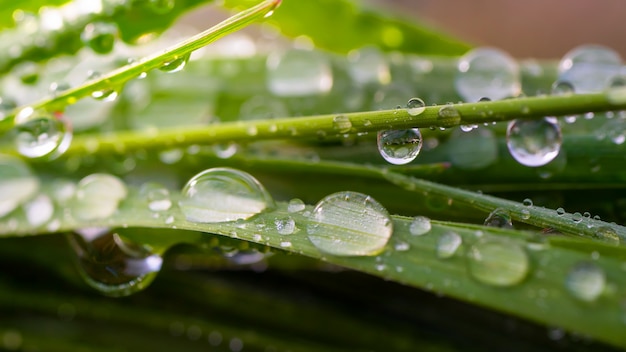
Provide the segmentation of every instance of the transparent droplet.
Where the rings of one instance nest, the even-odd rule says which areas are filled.
[[[34,195],[39,190],[40,182],[34,175],[26,163],[16,157],[0,154],[0,217],[7,215]]]
[[[352,128],[352,124],[350,120],[347,116],[342,115],[338,115],[333,118],[333,128],[339,133],[349,133]]]
[[[407,105],[406,110],[407,108],[407,113],[412,116],[416,116],[419,115],[425,111],[426,106],[423,100],[419,98],[412,98],[408,101]]]
[[[427,234],[431,229],[432,227],[430,219],[424,216],[417,216],[413,218],[413,219],[409,227],[409,231],[411,235],[415,236],[419,236]]]
[[[54,206],[50,197],[44,194],[41,194],[36,197],[28,202],[23,206],[25,215],[28,222],[30,226],[36,227],[40,226],[48,222],[52,217],[54,213]]]
[[[183,199],[179,203],[182,211],[188,220],[193,222],[210,223],[233,221],[240,219],[247,219],[267,209],[275,208],[274,202],[271,196],[261,184],[251,175],[239,170],[228,168],[213,168],[204,171],[191,178],[182,190]]]
[[[475,102],[484,97],[494,100],[500,100],[505,98],[518,96],[521,92],[521,88],[519,67],[516,61],[506,53],[500,50],[492,48],[477,48],[467,53],[459,60],[457,73],[454,82],[456,90],[463,100],[469,102]]]
[[[511,216],[508,211],[501,208],[497,208],[492,211],[486,219],[484,223],[485,227],[486,226],[501,228],[513,228]]]
[[[287,217],[280,217],[275,219],[274,224],[277,232],[281,235],[289,235],[294,233],[295,231],[296,225],[294,219],[289,216],[285,216]]]
[[[189,53],[179,57],[176,57],[168,61],[164,62],[162,66],[158,69],[164,72],[173,73],[183,70],[189,60],[191,54]]]
[[[169,193],[168,189],[161,185],[157,183],[148,182],[142,185],[140,189],[140,196],[147,201],[148,207],[151,211],[158,212],[166,211],[170,209],[172,204]]]
[[[457,129],[453,131],[447,143],[448,151],[448,156],[454,167],[466,170],[475,170],[485,168],[497,161],[498,157],[498,144],[497,139],[492,130],[485,128],[478,128],[464,132]]]
[[[574,212],[572,215],[572,221],[575,221],[573,222],[578,223],[582,221],[583,217],[581,213],[579,212]]]
[[[68,239],[78,259],[79,271],[89,285],[107,296],[126,296],[145,288],[155,277],[162,265],[162,259],[160,255],[154,253],[147,247],[134,243],[123,238],[118,231],[111,231],[105,228],[92,228],[80,230],[69,235]]]
[[[89,46],[94,52],[101,54],[105,54],[109,53],[113,50],[118,30],[115,23],[105,22],[94,22],[86,25],[81,35],[81,39],[85,45]]]
[[[158,14],[166,14],[170,12],[174,9],[176,3],[175,0],[148,0],[148,4],[151,10]]]
[[[561,207],[557,208],[556,211],[558,216],[562,216],[566,213],[564,209]]]
[[[108,174],[96,173],[88,176],[82,179],[77,186],[75,195],[71,205],[72,213],[75,217],[84,220],[90,220],[105,219],[113,215],[117,210],[120,202],[127,197],[127,189],[124,183],[117,177]]]
[[[617,52],[604,46],[596,45],[584,45],[575,48],[567,53],[560,61],[558,69],[558,76],[559,80],[569,82],[574,88],[577,93],[591,93],[601,91],[608,87],[613,77],[619,73],[622,66],[622,62],[621,58]]]
[[[68,120],[60,116],[57,118],[45,113],[35,111],[25,116],[18,112],[16,119],[16,125],[14,129],[16,149],[20,154],[29,158],[46,158],[50,160],[57,158],[65,152],[70,146],[73,135],[71,126]]]
[[[450,127],[455,126],[460,124],[461,120],[461,116],[458,110],[454,106],[448,105],[441,108],[438,112],[437,120],[439,127]]]
[[[536,167],[544,165],[555,159],[559,153],[562,142],[562,135],[560,127],[555,118],[549,118],[547,117],[540,120],[514,120],[509,123],[507,130],[507,147],[512,157],[518,162],[523,165],[531,167]]]
[[[446,259],[454,256],[458,249],[462,243],[462,238],[458,233],[451,231],[447,231],[440,236],[437,243],[436,252],[437,256],[442,259]]]
[[[324,94],[329,92],[333,85],[333,78],[331,68],[326,58],[319,53],[311,51],[301,50],[290,50],[281,55],[280,54],[270,55],[267,62],[267,86],[270,92],[278,96],[289,97],[306,96],[311,95]]]
[[[213,145],[213,150],[216,156],[221,159],[226,159],[230,158],[236,154],[238,149],[238,144],[237,144],[233,142],[228,142],[226,143],[220,143]]]
[[[611,227],[609,226],[599,226],[595,231],[595,237],[605,242],[617,245],[618,244],[620,243],[620,238],[616,231]]]
[[[379,152],[384,159],[388,162],[395,165],[401,165],[409,163],[417,157],[421,149],[423,143],[421,133],[418,128],[411,128],[413,129],[399,130],[390,130],[377,132],[377,144]]]
[[[383,54],[376,48],[369,47],[360,50],[351,52],[348,57],[349,63],[347,66],[349,75],[357,85],[378,84],[388,84],[391,79],[389,65]]]
[[[532,199],[528,198],[525,198],[522,203],[525,206],[529,207],[533,206],[533,202]]]
[[[289,200],[287,211],[290,213],[297,213],[302,211],[305,209],[305,205],[303,201],[300,199],[296,198]]]
[[[553,95],[565,95],[572,94],[575,92],[574,88],[571,83],[570,83],[566,81],[556,81],[552,86],[552,91],[551,91]]]
[[[315,222],[307,227],[308,236],[311,242],[321,251],[332,255],[349,256],[372,255],[380,253],[384,248],[392,234],[392,222],[389,214],[383,206],[369,196],[355,192],[339,192],[330,195],[321,200],[312,211],[311,219]]]
[[[403,241],[399,241],[394,244],[394,249],[397,251],[406,251],[410,249],[410,244],[406,242]]]
[[[468,269],[472,277],[482,283],[494,286],[511,286],[520,283],[527,275],[530,269],[530,264],[527,254],[522,247],[515,243],[495,240],[486,240],[473,245],[468,252]]]
[[[68,83],[64,82],[52,82],[49,87],[49,92],[50,92],[52,96],[56,96],[65,91],[69,89],[70,89],[70,85]]]
[[[566,288],[574,297],[583,301],[591,302],[596,300],[601,295],[605,288],[606,284],[606,279],[604,271],[593,263],[587,262],[580,262],[573,267],[569,272],[566,278]]]

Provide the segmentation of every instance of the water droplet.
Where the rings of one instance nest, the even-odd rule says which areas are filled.
[[[175,149],[165,150],[159,153],[159,160],[165,164],[166,164],[170,165],[180,161],[184,155],[184,151],[183,150],[178,148],[173,148]]]
[[[117,98],[119,93],[115,88],[108,88],[96,90],[91,93],[92,98],[102,101],[107,102],[115,101]],[[97,80],[101,75],[98,71],[88,71],[88,80]]]
[[[68,236],[68,240],[77,255],[80,272],[90,286],[109,296],[126,296],[145,288],[154,278],[162,266],[162,258],[157,254],[151,252],[148,248],[124,239],[120,236],[119,231],[111,231],[107,229],[92,228],[82,230]]]
[[[191,54],[189,53],[179,57],[176,57],[163,63],[163,65],[158,69],[164,72],[173,73],[183,70],[189,60]]]
[[[580,262],[573,267],[569,272],[566,279],[566,288],[574,297],[583,301],[591,302],[596,300],[602,293],[606,284],[606,279],[604,271],[593,263],[585,262]]]
[[[193,222],[210,223],[233,221],[240,219],[247,219],[267,209],[274,208],[274,202],[271,196],[259,182],[251,175],[239,170],[228,168],[213,168],[204,171],[191,178],[182,190],[184,199],[179,202],[182,211],[188,220]]]
[[[616,231],[611,227],[609,226],[599,226],[595,231],[595,237],[603,241],[616,245],[620,243],[620,238]]]
[[[292,246],[292,243],[289,241],[284,241],[280,242],[280,247],[284,248],[288,248]]]
[[[158,14],[166,14],[173,10],[176,4],[175,0],[148,0],[148,4],[151,10]]]
[[[274,223],[277,231],[280,235],[289,235],[294,233],[296,228],[296,225],[294,219],[289,216],[284,216],[286,217],[280,217],[275,219]]]
[[[522,204],[525,206],[529,207],[533,206],[533,201],[529,198],[527,198],[523,200]]]
[[[413,218],[413,219],[409,227],[409,232],[414,236],[419,236],[427,234],[431,229],[432,227],[430,219],[424,216],[417,216]]]
[[[501,228],[513,228],[511,217],[510,213],[508,211],[501,208],[497,208],[492,211],[486,219],[484,223],[485,227],[486,226]]]
[[[20,159],[16,157],[0,154],[0,195],[0,217],[7,215],[23,203],[32,197],[39,189],[40,184],[38,178],[34,176],[27,164]]]
[[[419,128],[411,128],[413,129],[380,131],[377,135],[377,141],[378,149],[382,157],[388,162],[395,165],[401,165],[409,163],[415,159],[421,150],[422,144],[422,137]]]
[[[340,133],[349,133],[352,128],[352,124],[350,120],[347,116],[342,115],[338,115],[333,118],[333,128],[336,130]]]
[[[294,97],[329,93],[333,85],[333,78],[331,68],[326,57],[316,52],[303,50],[290,50],[283,54],[269,55],[267,62],[267,86],[270,92],[278,96],[289,97]]]
[[[598,45],[582,45],[566,53],[559,63],[559,80],[571,83],[577,93],[591,93],[601,91],[608,87],[612,78],[619,73],[622,66],[621,58],[618,53],[611,49]]]
[[[170,209],[172,204],[169,193],[168,189],[161,185],[157,183],[148,182],[148,183],[143,184],[140,190],[140,196],[148,202],[148,208],[152,211],[156,212],[160,212],[165,211]]]
[[[347,66],[348,72],[355,83],[359,85],[375,84],[380,85],[388,84],[391,79],[389,65],[381,52],[377,48],[369,47],[360,50],[351,52],[348,57],[349,63]]]
[[[438,112],[437,122],[439,125],[439,127],[452,127],[460,124],[461,118],[459,111],[453,106],[448,105],[441,108]]]
[[[516,161],[525,166],[536,167],[544,165],[555,159],[559,153],[562,142],[562,137],[561,130],[555,118],[544,118],[540,120],[514,120],[509,123],[507,130],[507,146],[511,155]]]
[[[571,83],[570,83],[566,81],[557,81],[552,85],[552,89],[551,91],[553,95],[566,95],[573,94],[574,92],[574,88]]]
[[[116,24],[107,22],[94,22],[86,25],[81,35],[81,39],[85,45],[89,46],[94,52],[101,54],[106,54],[112,51],[115,43],[115,39],[118,31]]]
[[[426,106],[423,100],[419,98],[412,98],[408,101],[407,105],[406,110],[407,108],[407,113],[412,116],[416,116],[419,115],[425,111],[426,107]]]
[[[70,89],[70,85],[68,83],[64,82],[52,82],[49,87],[49,92],[50,92],[52,96],[56,97],[57,96],[64,91]]]
[[[557,208],[556,211],[558,216],[562,216],[566,213],[564,209],[561,207]]]
[[[394,249],[397,251],[406,251],[410,249],[410,244],[406,242],[403,241],[399,241],[394,244]]]
[[[230,158],[236,154],[238,149],[238,144],[237,144],[233,142],[228,142],[226,143],[220,143],[213,145],[213,150],[216,156],[221,159],[226,159]]]
[[[56,118],[50,115],[40,112],[29,110],[30,113],[18,113],[15,121],[16,125],[13,130],[15,137],[15,143],[17,151],[22,155],[31,158],[41,158],[45,157],[50,160],[57,158],[65,152],[70,146],[73,135],[71,126],[68,120],[62,117]]]
[[[458,249],[462,243],[462,238],[457,232],[447,231],[440,236],[437,243],[436,252],[438,257],[442,259],[446,259],[454,256]]]
[[[521,89],[519,68],[517,62],[506,53],[500,50],[492,48],[478,48],[469,52],[460,59],[458,65],[458,71],[456,75],[454,84],[457,92],[464,101],[475,102],[483,97],[487,97],[493,100],[498,100],[519,95]]]
[[[54,206],[51,199],[47,195],[41,194],[25,204],[23,206],[26,218],[28,222],[31,226],[36,227],[40,226],[48,222],[52,218],[54,211]]]
[[[127,196],[127,190],[125,184],[118,178],[112,175],[97,173],[83,178],[77,185],[75,196],[71,204],[72,214],[76,217],[83,220],[89,220],[104,219],[110,217],[117,211],[119,203]]]
[[[289,200],[287,211],[290,213],[297,213],[302,211],[305,209],[305,205],[303,201],[300,199],[296,198]]]
[[[330,195],[321,200],[315,207],[311,216],[315,223],[307,227],[308,236],[310,240],[320,251],[334,255],[353,256],[378,254],[382,251],[391,236],[393,225],[389,214],[383,206],[369,196],[355,192],[339,192]]]
[[[572,222],[573,220],[576,224],[577,223],[581,222],[583,217],[581,213],[577,212],[576,212],[572,214]]]
[[[492,130],[485,128],[477,128],[470,131],[463,132],[457,129],[453,131],[447,143],[448,151],[448,156],[454,167],[466,170],[475,170],[485,168],[497,161],[498,157],[498,144],[497,139]]]
[[[478,281],[489,285],[505,287],[514,285],[520,283],[528,274],[530,265],[528,257],[523,248],[516,243],[510,242],[491,240],[486,240],[473,245],[468,252],[468,269],[471,275]]]

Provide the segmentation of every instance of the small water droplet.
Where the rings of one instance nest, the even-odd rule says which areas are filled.
[[[564,209],[561,207],[557,208],[556,211],[558,216],[562,216],[566,213]]]
[[[448,105],[441,108],[438,112],[437,123],[442,127],[452,127],[460,124],[461,118],[459,111],[453,106]]]
[[[602,293],[606,285],[606,279],[604,271],[593,263],[587,262],[580,262],[573,267],[569,272],[566,279],[566,288],[574,297],[583,301],[591,302],[596,300]]]
[[[230,158],[236,154],[238,150],[238,144],[237,144],[233,142],[229,142],[227,143],[220,143],[213,145],[213,150],[216,156],[221,159],[226,159]]]
[[[333,128],[339,132],[340,133],[349,133],[352,128],[352,124],[350,120],[347,116],[342,115],[338,115],[333,118]]]
[[[486,226],[501,228],[513,228],[511,216],[508,211],[501,208],[497,208],[492,211],[486,219],[484,223],[485,227]]]
[[[437,243],[436,252],[438,257],[442,259],[452,258],[455,254],[462,243],[462,238],[458,233],[451,231],[445,231],[439,238]]]
[[[184,151],[182,149],[178,148],[173,148],[175,149],[165,150],[159,153],[159,160],[165,164],[171,165],[180,161],[184,155]]]
[[[115,23],[105,22],[94,22],[86,25],[81,35],[81,39],[85,45],[89,46],[95,53],[104,54],[110,53],[113,49],[118,29]]]
[[[176,3],[175,0],[149,0],[148,3],[150,9],[154,12],[158,14],[166,14],[170,12],[174,9]]]
[[[38,178],[34,176],[28,165],[19,158],[7,155],[0,154],[0,195],[0,217],[7,215],[23,203],[32,197],[39,189],[40,184]]]
[[[163,63],[163,65],[158,69],[164,72],[171,73],[179,72],[179,71],[183,70],[189,60],[191,54],[189,53],[179,57],[176,57]]]
[[[290,213],[297,213],[302,211],[305,209],[305,205],[303,201],[300,199],[296,198],[289,200],[287,211]]]
[[[156,212],[160,212],[165,211],[170,209],[172,204],[169,193],[168,189],[161,185],[157,183],[148,182],[142,185],[140,189],[140,196],[148,202],[148,208],[152,211]]]
[[[145,288],[154,278],[161,268],[162,262],[161,256],[152,252],[146,247],[123,239],[119,231],[111,231],[107,229],[92,228],[77,231],[67,237],[78,258],[79,271],[90,286],[109,296],[126,296]]]
[[[393,225],[389,214],[383,206],[369,196],[355,192],[338,192],[330,195],[319,201],[313,211],[311,218],[315,222],[307,227],[308,236],[311,242],[321,251],[329,254],[347,256],[372,255],[380,253],[384,248],[392,234]]]
[[[573,222],[578,223],[582,221],[583,217],[581,213],[577,212],[576,212],[572,214],[572,221],[575,221]]]
[[[516,161],[525,166],[536,167],[544,165],[555,159],[559,153],[562,142],[562,137],[561,130],[555,118],[546,118],[539,120],[514,120],[509,123],[507,130],[507,146],[511,155]]]
[[[285,248],[287,248],[292,247],[292,243],[289,241],[284,241],[280,242],[280,247]]]
[[[492,240],[486,240],[473,245],[468,252],[468,269],[471,275],[478,281],[489,285],[502,287],[515,285],[524,280],[530,269],[530,265],[528,257],[523,248],[516,243]]]
[[[270,92],[278,96],[289,97],[299,97],[329,93],[333,85],[333,79],[331,67],[326,57],[316,52],[305,50],[291,50],[281,54],[276,54],[268,56],[267,63],[267,86]]]
[[[582,45],[566,53],[559,63],[558,72],[559,80],[570,82],[575,89],[577,93],[591,93],[601,91],[608,87],[612,78],[619,73],[622,66],[621,58],[617,52],[611,49],[598,45]]]
[[[83,178],[77,185],[76,192],[71,204],[72,214],[76,217],[83,220],[89,220],[104,219],[110,217],[117,211],[119,203],[127,196],[127,190],[125,184],[118,178],[112,175],[97,173]]]
[[[406,110],[407,108],[407,113],[412,116],[416,116],[419,115],[425,111],[426,107],[426,106],[423,100],[419,98],[412,98],[408,101],[407,105]]]
[[[620,243],[620,238],[616,231],[611,227],[609,226],[599,226],[595,231],[595,237],[603,241],[616,245]]]
[[[533,201],[529,198],[527,198],[523,200],[522,204],[527,207],[529,207],[533,206]]]
[[[430,219],[424,216],[417,216],[413,218],[413,219],[409,227],[409,232],[414,236],[419,236],[427,234],[431,229],[432,227]]]
[[[41,158],[45,157],[49,160],[55,159],[64,153],[70,146],[73,135],[71,126],[68,120],[61,116],[57,119],[51,115],[30,110],[29,114],[18,113],[15,121],[16,125],[13,130],[14,134],[16,149],[20,154],[29,158]]]
[[[378,150],[383,158],[388,162],[395,165],[401,165],[409,163],[415,159],[421,150],[422,144],[422,137],[419,128],[411,128],[413,129],[401,130],[391,130],[378,132],[377,139]]]
[[[107,102],[115,101],[119,94],[117,90],[109,86],[108,88],[96,90],[91,93],[92,98],[102,101]],[[98,72],[94,71],[88,71],[88,80],[95,80],[97,79],[102,75]]]
[[[571,83],[570,83],[566,81],[562,81],[558,80],[552,85],[552,94],[555,95],[566,95],[573,94],[574,92],[574,88]]]
[[[36,227],[43,225],[49,221],[52,217],[54,212],[54,206],[51,199],[46,194],[41,194],[36,197],[27,203],[23,206],[26,218],[28,222],[31,226]]]
[[[294,233],[296,228],[296,225],[294,219],[289,216],[284,216],[286,217],[280,217],[275,219],[274,222],[277,232],[281,235],[289,235]]]
[[[521,210],[520,211],[520,218],[524,220],[526,220],[530,219],[531,215],[530,211],[527,209],[523,209]]]
[[[397,251],[406,251],[410,249],[410,244],[406,242],[403,241],[399,241],[394,244],[394,249]]]
[[[477,48],[467,53],[459,60],[458,67],[458,71],[456,75],[454,84],[458,94],[467,102],[474,102],[484,97],[487,97],[493,100],[498,100],[519,95],[521,88],[519,68],[517,62],[510,56],[506,53],[500,50],[492,48]]]
[[[274,202],[271,196],[259,182],[251,175],[239,170],[228,168],[213,168],[204,171],[191,178],[182,190],[184,199],[179,202],[182,211],[188,220],[193,222],[210,223],[233,221],[240,219],[247,219],[267,209],[274,208]]]

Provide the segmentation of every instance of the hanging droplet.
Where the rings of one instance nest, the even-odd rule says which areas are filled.
[[[432,228],[431,222],[429,218],[422,216],[417,216],[413,218],[413,219],[409,227],[409,232],[414,236],[419,236],[427,234]]]
[[[119,203],[127,196],[127,189],[124,183],[117,177],[108,174],[96,173],[83,178],[78,184],[74,198],[71,204],[72,214],[77,218],[83,220],[92,220],[105,219],[111,216],[117,211]]]
[[[147,247],[126,240],[121,236],[119,231],[111,231],[105,228],[91,228],[80,230],[67,237],[78,258],[79,271],[89,285],[107,296],[125,296],[141,290],[149,285],[161,268],[162,262],[161,256],[153,252]]]
[[[485,227],[486,226],[501,228],[513,228],[511,216],[508,211],[501,208],[497,208],[492,211],[486,219],[484,223]]]
[[[497,139],[492,130],[485,128],[478,128],[464,132],[457,129],[453,131],[447,143],[448,152],[448,156],[454,167],[466,170],[476,170],[488,167],[497,161],[498,157],[498,144]]]
[[[506,53],[500,50],[492,48],[477,48],[467,53],[459,60],[457,73],[454,82],[456,90],[463,100],[467,102],[475,102],[484,97],[494,100],[499,100],[510,97],[515,97],[519,95],[521,91],[520,74],[517,62],[510,56]]]
[[[391,79],[389,65],[384,55],[376,48],[372,47],[368,47],[357,51],[350,52],[348,59],[349,63],[347,66],[348,72],[353,80],[357,85],[364,85],[371,84],[384,85],[389,83]]]
[[[175,0],[148,0],[148,4],[151,10],[158,14],[166,14],[170,12],[174,9],[176,3]]]
[[[40,184],[38,178],[34,176],[28,165],[19,158],[7,155],[0,154],[0,217],[7,215],[34,195],[39,189]]]
[[[162,66],[158,69],[164,72],[173,73],[183,70],[189,60],[191,53],[188,53],[184,55],[179,57],[176,57],[168,61],[164,62]]]
[[[333,118],[333,128],[339,133],[349,133],[352,128],[352,124],[350,120],[347,116],[342,115],[338,115]]]
[[[423,100],[419,98],[412,98],[408,101],[407,105],[406,110],[407,108],[407,113],[412,116],[416,116],[419,115],[425,111],[426,106]]]
[[[302,211],[305,210],[305,206],[304,202],[300,199],[296,198],[289,200],[287,211],[290,213],[297,213]]]
[[[583,301],[591,302],[596,300],[601,295],[605,288],[606,284],[606,279],[604,271],[593,263],[587,262],[580,262],[573,267],[568,274],[566,280],[566,288],[574,297]]]
[[[401,130],[391,130],[378,132],[377,137],[377,143],[378,149],[382,157],[388,162],[395,165],[401,165],[409,163],[417,157],[422,147],[422,137],[419,128],[411,128],[413,129]]]
[[[458,249],[462,243],[462,238],[458,233],[451,231],[447,231],[440,236],[437,243],[436,252],[438,257],[442,259],[446,259],[454,256]]]
[[[562,136],[560,127],[556,119],[552,117],[547,117],[540,120],[514,120],[509,123],[507,130],[507,147],[512,157],[518,162],[523,165],[531,167],[536,167],[544,165],[555,159],[559,153],[562,142]]]
[[[392,234],[393,225],[389,214],[383,206],[369,196],[355,192],[339,192],[330,195],[321,200],[312,211],[311,219],[315,222],[307,227],[308,239],[321,251],[332,255],[347,256],[374,255],[380,253],[384,248]]]
[[[269,56],[267,62],[267,86],[270,92],[278,96],[287,97],[293,97],[323,94],[329,93],[333,85],[333,78],[331,68],[326,57],[316,52],[303,50],[290,50],[281,55],[277,54]]]
[[[44,194],[41,194],[36,197],[30,201],[26,203],[23,207],[26,218],[30,226],[36,227],[40,226],[48,222],[52,218],[54,211],[54,206],[50,197]]]
[[[590,93],[602,91],[608,87],[613,77],[619,74],[622,64],[621,58],[617,52],[604,46],[596,45],[582,45],[566,53],[559,63],[558,72],[558,79],[562,81],[567,81],[572,85],[577,93]]]
[[[117,90],[113,88],[108,88],[104,89],[96,90],[91,93],[92,98],[102,101],[107,102],[115,101],[119,94]],[[98,72],[94,71],[88,71],[88,80],[95,80],[102,75]]]
[[[50,160],[57,158],[61,155],[69,148],[73,135],[71,126],[68,120],[61,116],[57,117],[27,108],[17,114],[15,121],[16,125],[14,129],[16,150],[22,155],[31,158],[40,158],[45,157]]]
[[[287,217],[282,217],[276,218],[274,222],[276,230],[280,235],[289,235],[294,233],[296,228],[296,225],[294,219],[289,216],[285,216]]]
[[[228,168],[213,168],[204,171],[191,178],[182,190],[183,198],[179,204],[188,221],[203,223],[212,223],[234,221],[240,219],[247,219],[267,209],[274,208],[275,204],[271,196],[262,185],[251,175],[239,170]]]
[[[152,211],[156,212],[160,212],[165,211],[170,209],[172,204],[169,193],[168,189],[157,183],[149,182],[144,184],[143,184],[140,190],[140,196],[148,202],[148,208]]]
[[[110,53],[113,49],[118,31],[118,29],[115,23],[105,22],[94,22],[86,25],[81,35],[81,39],[83,43],[91,48],[95,53],[104,54]]]
[[[492,240],[486,240],[473,245],[468,252],[468,269],[470,273],[477,281],[494,286],[511,286],[520,283],[527,275],[530,269],[530,265],[528,257],[523,248],[516,243]]]

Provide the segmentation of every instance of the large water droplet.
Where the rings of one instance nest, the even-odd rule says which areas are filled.
[[[117,27],[114,23],[104,22],[94,22],[86,25],[81,35],[81,39],[85,45],[89,46],[94,52],[101,54],[106,54],[112,51],[115,43],[115,39],[118,31]]]
[[[409,227],[409,232],[414,236],[419,236],[424,235],[430,231],[432,227],[430,219],[426,217],[422,216],[417,216],[413,218],[413,219]]]
[[[454,82],[457,92],[464,101],[471,102],[479,101],[482,97],[487,97],[492,100],[498,100],[519,95],[521,89],[519,68],[517,62],[510,56],[506,53],[500,50],[492,48],[478,48],[469,52],[460,59],[458,65],[458,71]]]
[[[577,93],[589,93],[601,91],[608,87],[613,77],[619,73],[622,66],[622,62],[621,58],[617,52],[611,49],[598,45],[582,45],[566,53],[559,64],[559,80],[571,83]]]
[[[189,53],[179,57],[176,57],[163,63],[163,65],[158,69],[164,72],[173,73],[183,70],[189,60],[191,54]]]
[[[72,214],[76,217],[83,220],[89,220],[104,219],[110,217],[117,211],[119,203],[127,196],[127,190],[125,184],[117,177],[111,175],[98,173],[87,176],[80,181],[77,186],[75,196],[71,204]]]
[[[40,226],[48,222],[52,218],[54,211],[54,206],[50,197],[44,194],[41,194],[36,197],[27,203],[23,206],[25,215],[28,222],[31,226],[36,227]]]
[[[330,195],[321,200],[314,209],[311,218],[315,223],[307,227],[308,236],[311,242],[321,251],[329,254],[345,256],[374,255],[381,252],[391,236],[393,225],[389,214],[383,206],[369,196],[355,192],[339,192]]]
[[[284,216],[286,217],[280,217],[275,219],[274,223],[277,231],[280,235],[289,235],[295,232],[296,226],[295,222],[293,218],[289,216]]]
[[[527,275],[529,271],[529,260],[527,255],[523,248],[515,243],[511,243],[503,241],[490,240],[486,240],[473,245],[468,252],[468,269],[470,273],[477,281],[494,286],[511,286],[520,283]]]
[[[442,259],[450,258],[455,254],[462,243],[462,238],[457,232],[447,231],[440,236],[437,243],[436,252],[438,257]]]
[[[487,226],[501,228],[513,228],[512,221],[510,213],[506,210],[501,208],[497,208],[491,212],[484,222],[484,225]]]
[[[292,97],[303,96],[328,93],[331,89],[333,84],[333,78],[330,66],[325,57],[318,53],[304,50],[291,50],[281,55],[269,55],[267,63],[267,85],[269,90],[274,94],[279,96]]]
[[[387,84],[390,82],[391,78],[389,66],[384,56],[378,49],[371,47],[351,52],[348,58],[349,62],[348,67],[348,72],[353,80],[359,85],[374,84]]]
[[[413,129],[401,130],[391,130],[378,132],[377,137],[377,143],[378,149],[382,157],[389,163],[397,165],[401,165],[409,163],[417,157],[422,147],[422,137],[419,128],[411,128]]]
[[[575,265],[568,274],[566,280],[566,288],[573,296],[581,300],[589,302],[596,300],[600,296],[604,289],[606,284],[606,279],[604,271],[593,263],[586,262],[582,262]]]
[[[182,190],[184,199],[179,202],[182,211],[188,220],[193,222],[210,223],[233,221],[240,219],[247,219],[275,206],[273,199],[263,186],[251,175],[239,170],[228,168],[213,168],[204,171],[191,178]]]
[[[68,236],[69,241],[78,258],[78,266],[81,274],[90,286],[109,296],[125,296],[145,288],[154,278],[162,266],[162,259],[160,255],[151,252],[149,248],[123,239],[118,232],[103,228],[91,228],[78,231]]]
[[[16,157],[0,154],[0,218],[11,212],[34,195],[38,190],[40,184],[38,178],[34,176],[29,168],[23,161]]]
[[[509,123],[507,130],[507,146],[511,155],[516,161],[525,166],[536,167],[544,165],[555,159],[559,153],[562,142],[562,136],[560,127],[555,118],[546,118],[539,120],[514,120]]]
[[[484,168],[494,163],[498,158],[498,146],[497,139],[492,130],[485,128],[476,128],[469,131],[463,131],[460,129],[455,129],[452,133],[447,143],[448,153],[450,160],[454,166],[461,169],[474,170]]]
[[[424,112],[426,108],[425,104],[423,100],[419,98],[411,98],[407,103],[407,113],[412,116],[415,116],[419,115]]]
[[[140,190],[140,194],[148,203],[148,207],[151,211],[160,212],[165,211],[171,208],[172,203],[170,197],[168,189],[161,185],[157,183],[148,182],[143,185]]]
[[[69,121],[62,117],[56,118],[51,115],[25,108],[16,116],[15,121],[16,125],[13,130],[15,137],[15,141],[16,149],[20,154],[30,158],[38,158],[45,157],[49,159],[54,159],[61,155],[68,149],[72,139],[73,134]]]

